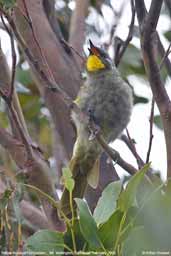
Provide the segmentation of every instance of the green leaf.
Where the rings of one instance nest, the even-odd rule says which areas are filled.
[[[95,209],[93,216],[98,226],[99,225],[107,221],[114,212],[116,208],[117,200],[122,188],[121,182],[120,181],[116,181],[111,183],[106,187],[102,193],[102,195],[99,200]]]
[[[3,8],[9,9],[14,7],[16,2],[16,0],[0,0],[0,6],[1,4]]]
[[[8,119],[6,113],[7,112],[2,111],[4,112],[0,112],[0,113],[1,127],[6,128],[8,127]],[[1,111],[1,110],[0,109],[0,111]]]
[[[30,70],[24,70],[18,67],[17,66],[16,75],[16,80],[22,84],[23,85],[27,87],[29,86],[29,84],[33,83],[33,79],[32,79]]]
[[[164,35],[170,43],[171,41],[171,31],[168,31],[164,33]]]
[[[153,249],[162,251],[169,250],[171,249],[170,239],[171,235],[171,224],[170,220],[171,212],[171,199],[170,195],[171,189],[171,182],[168,181],[166,185],[162,184],[158,186],[157,187],[154,191],[152,191],[143,203],[143,204],[138,212],[136,216],[136,221],[140,223],[144,226],[146,233],[150,236],[150,240],[153,245]]]
[[[143,180],[139,185],[137,189],[136,198],[137,203],[138,207],[142,208],[140,207],[149,199],[149,195],[151,195],[157,188],[163,184],[161,180],[156,175],[151,173],[150,181],[151,179],[150,183],[149,180],[145,179],[143,179]]]
[[[68,167],[64,167],[63,169],[62,167],[63,178],[71,178],[72,177],[72,173],[70,169]]]
[[[139,225],[139,227],[135,227],[130,229],[126,237],[123,241],[123,251],[122,255],[141,255],[143,251],[154,251],[152,252],[161,251],[170,251],[171,247],[170,243],[171,231],[171,224],[170,220],[171,212],[171,199],[170,195],[171,191],[171,182],[168,180],[165,186],[163,183],[154,181],[151,185],[140,183],[142,187],[137,193],[140,198],[138,205],[137,213],[133,214],[132,225]],[[131,223],[131,218],[127,225]]]
[[[121,74],[125,77],[126,77],[131,74],[136,75],[143,77],[144,77],[145,73],[145,71],[141,55],[140,49],[131,44],[129,44],[126,51],[123,56],[123,57],[119,66],[119,70]]]
[[[146,98],[141,96],[139,96],[134,93],[133,97],[134,95],[134,105],[139,104],[137,103],[141,103],[145,104],[149,102],[150,101]]]
[[[0,199],[0,208],[1,210],[5,209],[8,204],[9,200],[10,200],[13,190],[9,189],[6,189],[2,195]]]
[[[101,247],[101,242],[98,234],[98,230],[95,222],[85,201],[81,200],[83,199],[76,198],[75,200],[78,208],[79,210],[79,218],[80,229],[83,236],[88,243],[91,249],[96,249]]]
[[[58,232],[47,230],[42,230],[37,232],[26,240],[26,250],[33,252],[42,252],[46,254],[44,255],[54,255],[58,254],[59,255],[63,255],[63,249],[64,249],[63,245],[64,243],[63,238],[63,234]],[[61,252],[61,254],[58,253]]]
[[[74,180],[75,179],[69,178],[65,180],[65,186],[68,191],[71,192],[73,191],[75,183]]]
[[[121,211],[125,211],[126,212],[134,203],[136,198],[136,194],[137,188],[140,183],[143,179],[145,174],[148,170],[150,166],[150,164],[146,164],[145,166],[132,177],[128,183],[126,189],[121,193],[119,198],[118,201],[118,205]]]
[[[125,256],[132,256],[143,255],[142,252],[148,250],[150,247],[151,249],[152,242],[149,237],[144,228],[145,227],[139,226],[141,227],[137,227],[131,230],[129,235],[128,237],[123,244],[123,248],[122,255]]]
[[[73,178],[72,177],[72,173],[70,169],[66,167],[62,169],[63,174],[62,178],[64,185],[69,192],[72,192],[74,188],[75,182]]]
[[[85,243],[85,240],[82,234],[80,229],[79,220],[77,219],[75,219],[74,222],[72,229],[74,233],[77,247],[77,251],[82,250],[82,249]],[[67,246],[73,250],[74,250],[73,246],[72,233],[70,227],[68,227],[67,230],[67,232],[65,232],[64,237],[64,243],[68,245]]]
[[[24,219],[21,211],[20,202],[22,198],[23,194],[23,192],[22,187],[18,185],[17,189],[15,191],[12,202],[15,214],[16,220],[17,218],[18,223],[22,223],[22,222]]]
[[[31,120],[32,121],[34,120],[35,123],[38,122],[39,119],[38,118],[40,115],[40,111],[42,104],[40,98],[39,99],[38,95],[32,95],[23,93],[21,94],[22,93],[18,94],[21,105],[24,112],[24,116],[25,116],[27,120]]]
[[[99,235],[103,244],[106,249],[110,250],[114,249],[114,247],[117,236],[119,230],[120,224],[123,214],[123,213],[118,210],[108,219],[108,221],[101,226],[100,225],[99,231]]]
[[[160,115],[156,115],[155,117],[154,115],[154,123],[159,129],[163,130],[163,125]]]
[[[141,57],[140,50],[136,47],[134,45],[130,44],[127,49],[123,57],[123,61],[128,64],[134,66],[139,67],[140,65]]]

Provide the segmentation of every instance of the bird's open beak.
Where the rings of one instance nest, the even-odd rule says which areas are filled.
[[[95,46],[94,45],[91,40],[89,40],[90,46],[91,47],[87,49],[90,51],[90,54],[95,54],[93,55],[99,56],[99,52],[97,47]]]

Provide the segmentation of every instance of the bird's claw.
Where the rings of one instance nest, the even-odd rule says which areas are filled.
[[[100,127],[96,126],[95,129],[91,130],[93,129],[91,127],[90,132],[89,141],[90,141],[94,140],[99,132],[100,132]]]

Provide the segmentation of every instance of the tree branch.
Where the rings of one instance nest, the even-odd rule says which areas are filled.
[[[29,201],[23,200],[20,202],[20,206],[21,212],[25,219],[31,223],[35,228],[35,232],[36,231],[41,228],[41,229],[45,229],[50,227],[50,226],[46,217],[43,213],[42,211],[41,211],[30,203]],[[3,193],[4,193],[6,189],[6,185],[4,183],[1,179],[1,176],[0,179],[0,199]],[[2,174],[3,176],[3,173]]]
[[[11,103],[14,91],[15,76],[16,70],[16,54],[15,50],[14,39],[13,34],[10,28],[9,29],[5,22],[3,17],[1,14],[1,20],[10,38],[11,45],[12,57],[12,71],[11,82],[11,86],[8,97]]]
[[[148,163],[150,159],[150,155],[152,147],[153,135],[153,131],[154,115],[154,104],[155,106],[154,98],[152,98],[151,108],[150,119],[149,118],[150,125],[150,129],[149,140],[149,144],[147,152],[146,161],[146,163]]]
[[[170,17],[171,17],[171,1],[169,0],[165,0],[165,3],[168,9]]]
[[[76,6],[71,18],[70,27],[69,38],[69,42],[73,47],[75,49],[80,53],[84,52],[83,51],[83,46],[85,39],[85,18],[87,15],[88,14],[89,0],[75,0]],[[79,64],[81,64],[79,59],[75,56],[78,63]]]
[[[49,67],[48,62],[47,64],[46,58],[42,50],[38,40],[35,33],[33,24],[32,23],[31,17],[30,16],[29,11],[27,7],[26,1],[24,0],[23,1],[23,3],[26,15],[26,20],[27,20],[32,32],[34,40],[40,52],[41,58],[43,62],[43,64],[46,68],[48,73],[48,78],[49,76],[50,80],[55,82],[55,80],[52,73],[50,68]]]
[[[164,63],[163,63],[165,66],[169,75],[170,77],[171,75],[171,63],[168,57],[168,55],[167,57],[166,55],[166,54],[163,44],[161,42],[159,35],[158,36],[158,50],[161,58],[162,58],[164,57],[162,56],[166,56]]]
[[[29,201],[23,200],[20,202],[20,206],[21,212],[25,219],[28,221],[34,226],[36,231],[39,229],[46,229],[51,228],[46,217],[39,209],[32,205]]]
[[[80,73],[73,59],[73,55],[66,51],[64,46],[56,36],[52,30],[44,10],[43,4],[43,0],[31,0],[27,1],[27,8],[29,11],[30,18],[34,27],[34,34],[41,48],[47,63],[53,75],[54,79],[49,79],[47,70],[42,59],[42,56],[33,36],[33,32],[30,27],[28,20],[25,10],[22,0],[17,0],[17,8],[14,9],[15,21],[13,25],[17,28],[17,32],[13,30],[18,42],[22,47],[32,69],[36,83],[45,102],[51,114],[53,131],[54,137],[56,141],[54,144],[54,152],[57,165],[57,172],[59,176],[62,168],[60,167],[66,164],[71,156],[75,135],[70,119],[69,111],[64,101],[63,101],[58,93],[55,94],[48,89],[48,87],[53,87],[57,84],[74,99],[80,86],[81,80]],[[22,41],[18,40],[22,38]]]
[[[161,70],[166,60],[171,52],[171,43],[170,43],[167,49],[162,58],[160,65],[160,70]]]
[[[66,105],[76,113],[79,114],[81,120],[86,123],[88,128],[89,126],[89,116],[86,115],[88,114],[81,112],[81,111],[77,105],[73,102],[71,97],[62,89],[55,83],[55,88],[54,85],[48,78],[47,75],[43,72],[38,64],[37,65],[37,71],[41,77],[44,83],[48,84],[50,88],[51,89],[58,94],[62,98]],[[110,154],[110,157],[113,157],[113,160],[118,162],[120,165],[121,166],[131,174],[135,173],[136,171],[136,169],[130,165],[125,162],[116,151],[116,154],[110,152],[109,148],[102,137],[99,135],[97,135],[96,139],[107,153]],[[25,44],[20,35],[12,19],[5,14],[7,19],[8,19],[9,23],[12,27],[17,38],[24,48],[25,48]],[[96,132],[96,124],[95,126],[91,126],[91,131],[92,129],[95,134]],[[29,53],[30,58],[32,58],[32,56],[28,48],[27,49],[27,54]],[[53,89],[52,87],[53,85]]]
[[[156,57],[158,40],[157,36],[156,29],[163,1],[161,0],[153,0],[151,4],[149,12],[145,18],[144,16],[144,22],[143,29],[140,29],[141,37],[141,43],[143,55],[144,63],[145,67],[153,94],[155,102],[156,102],[159,109],[163,124],[166,145],[167,155],[167,176],[171,178],[171,104],[170,100],[160,76],[160,70],[157,64]],[[141,25],[141,19],[142,18],[138,17],[140,27]],[[138,8],[139,1],[140,0],[136,0],[136,5]],[[141,14],[137,10],[137,15],[140,16]]]
[[[46,15],[53,30],[55,34],[58,39],[63,39],[63,35],[60,28],[57,18],[55,6],[56,1],[54,0],[43,0],[43,4]]]
[[[2,96],[6,102],[9,109],[10,116],[9,117],[10,121],[15,127],[15,134],[20,134],[15,139],[2,128],[0,130],[0,144],[9,152],[19,168],[23,170],[27,170],[27,175],[30,183],[37,186],[41,189],[55,198],[56,198],[56,194],[53,186],[52,181],[49,175],[50,172],[49,167],[43,157],[37,149],[38,148],[32,148],[31,140],[29,136],[25,131],[28,131],[25,128],[25,124],[22,113],[21,111],[18,111],[20,119],[19,119],[17,114],[14,108],[13,101],[18,110],[20,110],[20,107],[17,96],[15,92],[11,102],[9,93],[10,89],[10,81],[9,70],[4,56],[1,51],[0,58],[0,66],[3,71],[3,75],[0,71],[0,77],[1,87],[0,92]],[[54,228],[61,228],[61,226],[59,227],[60,223],[56,216],[56,210],[50,205],[42,198],[42,204],[48,217],[50,225]]]
[[[107,153],[112,160],[125,170],[131,175],[134,175],[138,170],[128,163],[122,158],[121,157],[119,153],[120,152],[118,152],[110,147],[105,141],[101,134],[99,133],[97,133],[96,136],[96,138],[98,142],[106,153]]]
[[[55,91],[60,94],[63,99],[68,106],[74,111],[79,114],[81,119],[88,125],[89,121],[89,117],[86,114],[81,112],[81,111],[76,104],[74,104],[72,100],[57,84],[55,88],[58,88]],[[105,150],[106,152],[110,154],[111,157],[115,157],[112,159],[116,161],[124,168],[126,168],[127,171],[134,174],[136,169],[131,167],[131,165],[127,164],[120,156],[118,153],[114,155],[114,154],[110,152],[109,148],[107,148],[107,145],[102,138],[98,136],[97,139],[100,144]],[[44,73],[43,74],[43,79],[45,76],[46,82],[50,83],[48,79]],[[14,26],[12,22],[11,21],[10,24],[12,23],[12,26]],[[22,39],[20,38],[19,38],[20,40]],[[96,130],[93,131],[96,132]],[[15,29],[16,31],[16,28]]]
[[[137,15],[138,21],[140,25],[140,28],[143,23],[145,19],[147,12],[145,5],[144,0],[135,0],[135,4]]]
[[[132,39],[134,26],[135,18],[135,11],[134,0],[131,0],[131,6],[132,16],[130,25],[129,30],[129,32],[127,38],[120,48],[119,49],[118,53],[115,57],[115,63],[116,67],[119,65],[120,61],[124,54],[129,44]]]
[[[141,157],[139,156],[135,147],[133,139],[131,139],[130,135],[127,135],[127,136],[123,134],[122,133],[121,139],[127,146],[135,158],[137,162],[138,168],[141,169],[145,164]]]
[[[50,176],[50,171],[49,167],[45,161],[38,156],[36,152],[33,152],[33,160],[28,162],[27,155],[24,144],[20,142],[20,141],[16,139],[2,128],[0,126],[0,144],[8,151],[15,162],[20,169],[25,172],[28,178],[28,182],[33,185],[36,186],[43,191],[54,198],[57,199],[55,189]],[[49,224],[52,229],[63,230],[64,230],[64,228],[63,224],[58,218],[56,210],[45,198],[41,197],[41,202],[49,223]]]
[[[152,0],[149,12],[147,16],[147,19],[145,23],[144,34],[145,32],[144,39],[149,39],[149,37],[150,37],[152,33],[156,31],[156,28],[160,14],[161,9],[163,1],[164,0]]]

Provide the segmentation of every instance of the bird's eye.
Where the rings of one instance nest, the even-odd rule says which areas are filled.
[[[102,50],[100,54],[102,58],[108,59],[109,58],[108,55],[109,54],[107,54],[103,51]]]
[[[105,52],[101,51],[100,55],[103,57],[107,57],[106,56]]]

